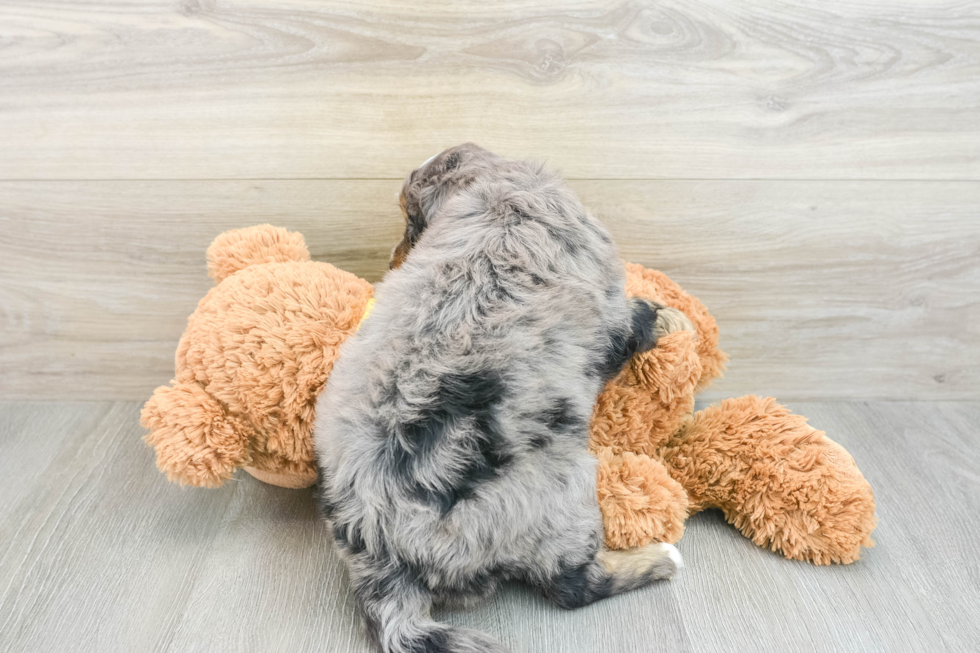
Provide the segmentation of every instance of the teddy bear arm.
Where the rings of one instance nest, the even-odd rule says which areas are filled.
[[[144,439],[156,452],[158,469],[167,474],[169,480],[185,485],[204,487],[218,487],[231,478],[236,470],[250,462],[248,447],[249,435],[245,425],[227,414],[220,402],[211,397],[203,387],[195,382],[175,382],[170,386],[163,386],[157,389],[145,405],[141,414],[141,424],[149,431]]]
[[[694,325],[696,332],[697,353],[702,367],[702,372],[695,391],[701,391],[714,380],[722,375],[728,358],[727,354],[719,348],[719,332],[715,319],[700,300],[686,292],[675,282],[662,272],[644,267],[638,264],[626,263],[627,295],[641,297],[663,303],[682,312]]]
[[[632,452],[656,457],[660,448],[680,427],[684,420],[690,416],[694,406],[694,389],[701,371],[692,332],[682,330],[660,338],[656,347],[634,357],[619,376],[608,384],[598,398],[593,413],[590,438],[593,448],[609,446],[617,453]]]

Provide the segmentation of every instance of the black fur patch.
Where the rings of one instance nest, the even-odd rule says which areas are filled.
[[[584,424],[582,419],[573,413],[569,400],[564,397],[555,400],[552,404],[543,414],[544,421],[549,430],[559,432],[564,432],[572,428],[579,427]]]
[[[645,301],[632,301],[631,306],[631,332],[628,345],[629,354],[631,358],[634,354],[649,350],[656,344],[655,327],[658,311]]]
[[[629,328],[617,330],[610,333],[608,341],[597,366],[597,372],[601,378],[608,380],[614,378],[618,374],[633,355],[650,349],[656,344],[655,329],[657,311],[645,301],[630,300],[631,312]]]
[[[550,445],[553,439],[549,433],[536,433],[530,437],[528,442],[530,447],[534,449],[542,449]]]
[[[402,439],[409,447],[399,447],[402,451],[400,462],[404,465],[409,465],[416,458],[423,459],[433,450],[443,436],[449,421],[445,415],[433,413],[426,411],[415,420],[402,425]]]
[[[500,469],[513,462],[513,454],[509,451],[494,414],[494,407],[500,402],[507,388],[498,373],[489,371],[477,373],[454,373],[443,376],[431,404],[416,420],[402,426],[402,438],[392,438],[390,452],[394,471],[409,482],[414,480],[415,465],[423,462],[445,436],[447,430],[463,419],[473,418],[475,428],[472,435],[475,447],[458,477],[437,488],[416,485],[415,494],[418,499],[437,508],[443,514],[447,514],[458,501],[469,498],[476,487],[498,474]]]
[[[618,329],[609,333],[607,341],[599,353],[599,358],[595,371],[602,380],[609,380],[617,376],[627,361],[627,346],[629,339],[629,332],[625,329]]]
[[[544,448],[551,444],[555,434],[563,434],[587,428],[587,422],[573,412],[569,399],[562,396],[552,401],[551,405],[543,411],[536,413],[524,413],[521,417],[534,421],[543,426],[545,430],[536,430],[529,435],[528,443],[531,448],[536,449]]]
[[[419,582],[418,572],[410,566],[402,563],[393,564],[374,561],[372,572],[352,577],[354,588],[360,599],[360,604],[366,624],[368,637],[378,650],[382,649],[380,638],[381,625],[378,619],[377,607],[391,602],[393,598],[404,596],[406,592]],[[419,638],[420,643],[426,640],[424,636]],[[387,559],[388,555],[386,551],[382,559]],[[437,640],[432,640],[432,644],[437,644]],[[429,649],[421,648],[417,650],[425,651]],[[441,649],[430,649],[436,651]]]
[[[435,498],[443,515],[447,514],[459,501],[471,498],[475,489],[485,482],[499,474],[500,470],[510,464],[513,460],[513,455],[504,449],[502,440],[493,433],[493,426],[481,428],[477,443],[478,451],[468,462],[457,481],[445,488],[445,491]]]
[[[391,564],[389,552],[385,551],[379,559],[371,558],[369,562],[373,570],[369,573],[362,574],[357,576],[355,589],[361,598],[361,602],[366,606],[382,603],[389,598],[404,595],[406,589],[418,583],[418,574],[410,567],[402,563]]]
[[[424,231],[427,225],[425,220],[420,211],[410,211],[407,216],[406,230],[404,237],[408,244],[413,248]]]
[[[333,526],[333,535],[335,540],[346,549],[349,553],[354,555],[362,553],[366,550],[366,545],[361,535],[360,530],[355,524],[344,525],[335,523]]]
[[[440,409],[455,417],[463,417],[470,414],[477,415],[487,412],[503,398],[505,386],[499,373],[490,370],[482,372],[447,374],[440,379],[437,400],[439,404],[436,409]]]
[[[611,577],[604,575],[596,579],[590,578],[590,571],[594,571],[595,562],[590,562],[577,567],[570,567],[563,570],[556,576],[552,578],[546,592],[547,596],[557,605],[564,609],[576,609],[595,602],[611,595],[613,587]]]
[[[405,650],[409,653],[448,653],[451,652],[449,636],[445,630],[430,630],[424,634],[421,638],[409,643]]]

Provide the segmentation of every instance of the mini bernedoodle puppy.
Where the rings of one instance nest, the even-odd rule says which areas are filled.
[[[673,576],[682,560],[670,544],[654,544],[629,552],[606,551],[596,491],[596,461],[587,450],[590,416],[598,393],[634,353],[651,348],[663,333],[691,326],[679,311],[625,297],[623,264],[607,231],[583,206],[557,175],[534,163],[507,160],[470,143],[444,151],[410,174],[403,187],[401,201],[406,220],[405,237],[392,254],[392,271],[376,288],[376,308],[345,346],[318,404],[315,438],[321,473],[321,506],[349,568],[350,582],[365,617],[369,637],[387,653],[503,651],[501,646],[481,633],[440,624],[429,616],[432,604],[465,602],[489,596],[501,580],[518,579],[535,587],[562,608],[575,608]]]

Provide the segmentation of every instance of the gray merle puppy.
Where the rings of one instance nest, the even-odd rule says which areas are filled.
[[[606,551],[596,489],[596,460],[588,453],[589,419],[598,393],[634,353],[653,347],[659,334],[691,326],[678,311],[624,296],[624,269],[611,238],[556,175],[536,164],[504,159],[470,143],[436,155],[408,177],[401,193],[407,231],[392,257],[393,271],[376,287],[376,308],[345,346],[318,403],[315,442],[321,468],[322,508],[348,565],[351,584],[375,644],[388,653],[503,651],[482,633],[441,625],[429,617],[432,604],[486,598],[502,579],[521,579],[562,607],[571,609],[672,576],[680,565],[680,556],[670,544],[655,544],[629,552]]]

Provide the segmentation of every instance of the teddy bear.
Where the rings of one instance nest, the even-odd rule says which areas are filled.
[[[718,328],[705,307],[662,273],[626,263],[627,294],[656,300],[685,312],[696,331],[678,331],[662,337],[655,348],[635,356],[617,378],[609,382],[595,403],[589,446],[598,459],[598,495],[608,547],[620,549],[680,539],[687,516],[705,508],[717,508],[748,538],[786,556],[821,564],[856,561],[874,526],[874,493],[844,449],[769,398],[741,397],[693,413],[694,395],[722,373],[727,357],[718,347]],[[218,487],[242,468],[261,481],[289,488],[305,488],[316,482],[317,470],[312,443],[315,403],[345,340],[355,333],[372,301],[372,284],[327,263],[311,261],[302,235],[266,224],[220,234],[207,250],[208,273],[217,283],[198,304],[177,347],[174,380],[155,391],[140,414],[146,442],[155,449],[158,468],[183,486]]]
[[[753,542],[790,558],[821,564],[853,562],[860,557],[861,548],[873,546],[870,535],[876,523],[874,493],[845,449],[771,398],[752,396],[728,399],[694,413],[694,395],[723,373],[727,357],[718,347],[718,327],[704,305],[661,272],[627,263],[627,295],[657,300],[681,311],[690,319],[696,330],[673,332],[659,339],[656,348],[635,356],[619,376],[599,394],[592,418],[589,446],[600,461],[598,490],[607,546],[617,549],[641,546],[652,541],[676,542],[682,536],[685,518],[706,508],[720,509],[727,520]]]

